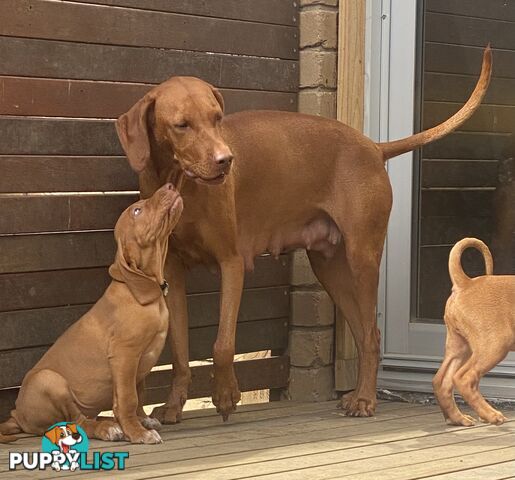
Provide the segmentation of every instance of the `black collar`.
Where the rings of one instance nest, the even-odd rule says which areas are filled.
[[[165,297],[167,296],[169,289],[169,285],[167,281],[165,279],[164,281],[160,286],[162,292]]]

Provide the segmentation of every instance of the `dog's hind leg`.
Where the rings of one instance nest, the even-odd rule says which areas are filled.
[[[491,339],[488,339],[488,344],[477,344],[471,345],[472,350],[472,354],[468,361],[457,371],[453,378],[454,385],[464,399],[474,410],[482,420],[488,423],[499,425],[506,421],[506,417],[499,411],[490,406],[479,391],[479,381],[484,375],[505,358],[508,348],[494,348]],[[475,354],[476,351],[483,352],[492,352],[488,355],[481,355]]]
[[[433,387],[434,393],[445,419],[449,424],[456,425],[471,426],[475,424],[474,419],[468,415],[464,415],[457,406],[454,397],[454,392],[453,377],[457,371],[469,357],[471,352],[465,339],[448,326],[447,331],[445,355],[441,366],[433,379]]]

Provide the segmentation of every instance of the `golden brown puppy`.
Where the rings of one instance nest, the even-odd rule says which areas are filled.
[[[233,411],[240,397],[233,366],[237,322],[245,270],[252,270],[255,257],[268,251],[274,255],[297,248],[306,248],[313,271],[350,324],[358,349],[359,371],[357,389],[343,403],[349,415],[372,416],[376,406],[376,385],[380,340],[376,319],[376,304],[380,262],[392,200],[391,188],[385,166],[386,160],[446,136],[469,118],[480,104],[489,84],[492,64],[491,51],[486,48],[481,75],[469,100],[456,114],[438,126],[398,141],[377,144],[357,131],[335,120],[292,112],[260,111],[241,112],[223,117],[223,98],[215,88],[199,79],[190,77],[174,77],[151,90],[116,123],[118,135],[132,167],[139,175],[141,194],[146,198],[170,178],[178,184],[185,178],[181,193],[187,205],[173,236],[166,266],[167,273],[174,281],[167,300],[170,313],[170,336],[173,366],[172,391],[167,404],[153,413],[160,421],[173,423],[180,420],[191,376],[188,364],[188,324],[184,273],[193,265],[201,263],[220,269],[222,279],[219,330],[213,349],[214,369],[213,401],[224,418]]]
[[[126,438],[134,443],[158,443],[162,441],[154,428],[159,426],[159,422],[146,416],[142,408],[141,397],[144,379],[156,362],[163,348],[168,328],[168,311],[164,298],[167,287],[163,272],[169,237],[182,212],[182,199],[171,184],[166,184],[149,199],[136,202],[123,212],[114,229],[118,247],[115,260],[109,271],[113,280],[100,300],[61,336],[24,379],[11,418],[0,426],[0,433],[7,434],[23,432],[42,435],[52,424],[64,421],[73,422],[81,426],[89,437],[105,440],[120,440]],[[109,420],[95,421],[100,411],[113,409],[116,421]]]
[[[503,360],[510,350],[515,350],[515,275],[493,275],[493,260],[488,247],[480,240],[473,238],[465,238],[457,243],[451,251],[449,259],[449,271],[453,286],[452,293],[447,302],[444,317],[447,328],[446,350],[444,360],[433,381],[434,392],[446,420],[450,424],[468,426],[474,425],[474,419],[459,410],[454,400],[453,389],[457,389],[464,399],[485,422],[500,425],[506,420],[503,414],[488,404],[479,391],[479,381],[486,373]],[[461,266],[461,256],[463,251],[470,247],[478,249],[482,253],[486,268],[486,275],[470,279],[464,272]]]

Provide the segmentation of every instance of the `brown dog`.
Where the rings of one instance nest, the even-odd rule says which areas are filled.
[[[61,336],[24,379],[11,418],[0,426],[0,432],[6,434],[24,432],[42,435],[52,424],[64,421],[76,423],[84,429],[88,437],[109,440],[129,439],[132,443],[157,443],[161,441],[159,434],[153,429],[160,423],[145,416],[141,397],[144,379],[156,362],[163,348],[168,328],[168,312],[164,297],[167,286],[163,272],[169,237],[182,212],[182,200],[171,184],[166,184],[149,199],[137,202],[123,212],[115,227],[115,236],[118,247],[115,261],[109,271],[113,280],[100,300]],[[108,420],[98,421],[94,420],[101,410],[114,409],[116,422]]]
[[[169,179],[180,185],[186,179],[181,192],[186,208],[171,240],[172,249],[167,259],[166,272],[174,281],[167,301],[170,312],[170,337],[173,360],[172,392],[167,404],[153,413],[164,423],[179,421],[190,380],[188,361],[188,326],[184,275],[191,265],[202,263],[220,268],[222,296],[219,329],[213,352],[215,371],[213,401],[225,419],[241,397],[233,369],[236,324],[242,291],[245,269],[252,269],[255,256],[269,251],[275,255],[294,248],[306,248],[315,273],[350,324],[358,349],[360,368],[357,389],[346,401],[349,415],[372,416],[376,405],[376,382],[379,354],[379,337],[375,313],[379,267],[392,200],[390,183],[384,166],[386,160],[447,135],[472,115],[486,92],[491,72],[491,53],[488,47],[484,55],[481,77],[471,97],[461,110],[441,125],[399,141],[376,144],[357,131],[337,121],[295,113],[267,111],[242,112],[222,118],[224,104],[221,94],[207,83],[192,77],[175,77],[152,90],[117,122],[118,134],[131,166],[139,175],[142,197],[147,197]]]
[[[475,423],[473,418],[460,412],[454,400],[453,390],[455,387],[483,421],[498,425],[503,423],[506,419],[503,415],[488,404],[479,391],[479,381],[486,373],[503,360],[510,350],[515,350],[515,275],[493,275],[493,260],[488,247],[480,240],[473,238],[465,238],[457,243],[450,252],[449,263],[449,272],[453,286],[452,293],[447,302],[444,317],[447,328],[446,350],[444,360],[433,381],[434,392],[446,420],[449,424],[471,426]],[[464,272],[461,266],[461,256],[464,250],[471,247],[477,249],[482,253],[486,268],[486,275],[471,279]]]

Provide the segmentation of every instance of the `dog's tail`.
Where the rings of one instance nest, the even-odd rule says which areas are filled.
[[[463,252],[468,248],[474,248],[478,250],[482,253],[485,264],[486,271],[486,275],[493,275],[493,261],[491,253],[485,243],[478,239],[474,238],[464,238],[455,244],[450,253],[448,266],[450,277],[454,287],[460,288],[467,284],[471,280],[462,269],[461,262],[461,257]]]
[[[466,120],[470,118],[475,111],[479,106],[488,88],[492,70],[492,53],[489,43],[484,51],[481,74],[474,90],[467,102],[460,110],[447,120],[440,124],[434,127],[406,138],[399,140],[377,144],[383,153],[384,161],[404,153],[408,152],[439,139],[447,135],[463,124]]]
[[[17,437],[12,434],[22,433],[22,429],[16,420],[12,416],[5,422],[0,424],[0,443],[9,443],[17,440]]]

